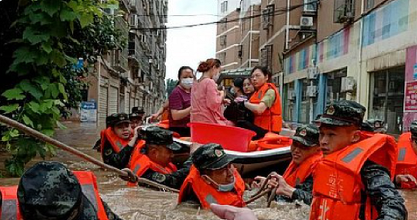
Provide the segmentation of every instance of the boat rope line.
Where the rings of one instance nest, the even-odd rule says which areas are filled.
[[[276,191],[279,185],[273,188],[269,188],[267,184],[272,177],[272,173],[266,177],[266,178],[257,192],[253,195],[251,197],[249,200],[245,201],[246,204],[249,204],[255,201],[265,195],[270,194],[267,200],[267,207],[269,208],[273,200],[275,199],[276,195]]]
[[[168,191],[172,192],[179,193],[179,190],[155,182],[147,179],[136,176],[130,169],[126,168],[121,170],[119,169],[104,163],[101,161],[80,151],[61,142],[46,135],[12,119],[0,114],[0,122],[6,125],[6,126],[14,128],[28,135],[45,142],[55,146],[63,150],[73,154],[104,169],[112,172],[117,174],[124,180],[132,182],[136,182],[154,187],[164,191]]]

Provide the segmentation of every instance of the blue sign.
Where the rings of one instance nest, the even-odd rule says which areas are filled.
[[[93,102],[89,101],[91,102],[85,101],[87,102],[81,102],[81,109],[97,109],[97,105],[96,102]]]
[[[413,68],[413,79],[416,80],[417,80],[417,64],[415,64]]]
[[[97,119],[97,103],[95,102],[89,101],[91,102],[81,102],[80,121],[83,122],[95,122]]]

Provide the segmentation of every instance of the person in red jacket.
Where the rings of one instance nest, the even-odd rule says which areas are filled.
[[[215,203],[225,205],[230,205],[240,207],[247,206],[243,200],[243,194],[245,187],[243,180],[235,168],[230,163],[235,159],[225,153],[221,145],[217,144],[211,143],[199,147],[192,155],[193,166],[191,167],[190,174],[188,175],[180,189],[178,203],[189,201],[197,202],[204,209],[210,208],[210,203]]]
[[[407,188],[409,189],[417,187],[417,179],[416,181],[417,175],[417,121],[413,121],[410,127],[410,132],[407,132],[401,135],[398,142],[398,158],[397,162],[396,171],[395,182],[398,188]]]
[[[21,178],[18,186],[0,187],[1,196],[0,201],[0,219],[20,220],[45,219],[70,219],[85,220],[89,219],[112,220],[121,220],[107,205],[100,197],[97,186],[96,178],[92,172],[86,171],[69,171],[63,164],[56,162],[48,162],[44,161],[36,164],[25,172]]]

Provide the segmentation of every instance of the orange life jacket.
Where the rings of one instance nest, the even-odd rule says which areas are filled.
[[[177,167],[174,164],[170,163],[167,167],[163,167],[160,165],[150,160],[148,156],[141,153],[140,150],[145,144],[144,140],[141,144],[136,146],[132,155],[129,163],[129,167],[133,172],[135,174],[139,177],[140,177],[149,169],[150,169],[156,172],[164,174],[170,174],[176,171],[177,171]],[[129,186],[135,186],[138,184],[129,182],[126,184]]]
[[[0,213],[0,219],[12,219],[21,220],[23,219],[20,213],[17,197],[17,190],[18,186],[10,186],[8,187],[0,187],[1,198],[2,198]]]
[[[264,150],[275,149],[283,147],[287,147],[292,145],[292,139],[289,137],[284,136],[271,132],[267,132],[264,137],[256,141],[257,145],[257,149],[256,150],[260,151]]]
[[[361,140],[363,140],[373,136],[374,135],[376,134],[374,132],[366,131],[362,131],[360,132]]]
[[[102,201],[99,195],[96,179],[95,175],[89,171],[73,171],[81,186],[84,195],[90,202],[94,207],[97,213],[98,220],[108,220]],[[12,186],[10,187],[0,187],[2,198],[2,205],[0,213],[0,219],[14,219],[21,220],[23,219],[20,213],[17,196],[17,190],[18,186]]]
[[[316,166],[313,176],[314,180],[313,191],[313,199],[311,207],[310,220],[326,219],[349,220],[359,220],[362,200],[361,192],[364,188],[361,178],[360,172],[363,165],[368,159],[387,168],[391,173],[391,177],[395,171],[395,167],[397,155],[396,143],[393,137],[381,134],[376,134],[372,137],[364,140],[333,153],[325,156]],[[365,219],[376,219],[378,214],[376,213],[375,208],[371,206],[369,197],[365,205]]]
[[[98,187],[95,175],[92,172],[88,171],[73,171],[74,174],[78,180],[81,186],[82,190],[83,193],[90,202],[94,207],[97,212],[97,216],[99,220],[108,220],[108,218],[102,201],[99,194]]]
[[[411,132],[407,132],[407,133],[402,134],[399,139],[397,146],[398,146],[398,157],[396,171],[396,175],[403,174],[409,174],[417,178],[417,156],[414,151],[412,147],[411,140]],[[416,186],[413,182],[409,181],[411,182],[402,182],[400,186],[402,188],[415,188]]]
[[[102,154],[104,154],[103,150],[104,146],[106,140],[108,140],[112,146],[113,150],[117,153],[118,153],[129,143],[130,139],[123,139],[119,137],[114,133],[112,128],[110,127],[106,129],[105,130],[101,139],[101,150]]]
[[[312,155],[306,159],[299,165],[296,165],[292,160],[291,162],[283,175],[283,176],[286,181],[290,186],[294,187],[299,184],[302,184],[312,173],[318,161],[320,161],[322,157],[323,156],[321,152]]]
[[[181,187],[178,199],[178,203],[185,201],[192,191],[193,191],[198,198],[203,209],[207,209],[210,208],[210,204],[214,203],[222,205],[230,205],[238,207],[242,207],[247,206],[243,200],[243,194],[245,189],[245,185],[243,180],[235,168],[234,172],[235,184],[235,192],[220,192],[211,185],[207,184],[201,177],[199,172],[197,168],[192,165],[189,174]]]
[[[254,122],[255,125],[269,131],[280,132],[282,128],[282,118],[281,99],[278,91],[274,84],[270,83],[266,83],[252,95],[249,101],[254,104],[259,104],[266,93],[269,89],[273,89],[275,92],[275,100],[271,108],[267,108],[261,115],[255,115]]]

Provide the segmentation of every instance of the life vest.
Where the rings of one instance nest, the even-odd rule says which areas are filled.
[[[99,194],[95,175],[89,171],[73,171],[81,186],[82,191],[84,195],[90,202],[94,207],[97,213],[98,220],[108,220],[102,201]],[[0,187],[2,198],[2,205],[0,213],[0,219],[12,219],[21,220],[23,219],[20,213],[17,196],[17,190],[18,186],[12,186],[10,187]]]
[[[283,176],[285,180],[290,186],[295,187],[295,186],[303,183],[312,173],[318,161],[321,160],[322,156],[323,156],[321,152],[312,155],[306,159],[299,165],[296,165],[292,160],[291,162],[283,175]]]
[[[417,156],[414,151],[412,147],[411,140],[411,132],[407,132],[407,133],[402,134],[399,139],[397,146],[398,146],[398,157],[396,169],[396,175],[403,174],[409,174],[417,178]],[[412,188],[416,188],[416,186],[413,182],[409,181],[411,182],[402,182],[400,186],[401,188],[405,188],[409,189]]]
[[[361,194],[364,189],[360,172],[363,165],[368,159],[387,168],[391,173],[392,178],[395,171],[395,167],[397,155],[396,143],[393,137],[381,134],[376,134],[372,137],[364,140],[328,155],[324,156],[322,160],[317,163],[315,171],[313,173],[314,182],[313,187],[313,199],[311,207],[310,220],[326,219],[333,220],[358,220],[363,200]],[[377,215],[375,208],[371,206],[370,200],[368,197],[365,205],[365,220],[376,219]]]
[[[162,174],[170,174],[177,171],[177,167],[174,164],[170,163],[167,167],[163,167],[155,162],[151,161],[147,155],[141,153],[140,150],[146,144],[143,141],[141,145],[137,145],[131,157],[131,159],[129,163],[129,167],[133,172],[135,174],[139,177],[140,177],[149,169]],[[135,186],[138,184],[129,182],[126,184],[129,186]]]
[[[264,150],[275,149],[283,147],[288,147],[292,145],[292,139],[289,137],[284,136],[271,132],[267,132],[264,137],[256,141],[257,143],[257,148],[256,150],[260,151]]]
[[[11,186],[7,187],[0,187],[1,198],[2,198],[0,213],[0,218],[1,220],[12,219],[21,220],[23,219],[20,213],[17,196],[17,190],[18,186]]]
[[[92,172],[88,171],[73,171],[74,174],[78,180],[81,186],[84,195],[90,202],[94,207],[97,212],[97,216],[99,220],[108,220],[108,218],[102,201],[99,194],[96,178],[94,174]]]
[[[371,137],[375,135],[375,134],[374,132],[366,131],[361,131],[360,134],[361,138],[359,139],[363,140]]]
[[[275,100],[271,108],[267,108],[261,115],[256,115],[255,113],[254,124],[257,126],[269,131],[280,132],[282,128],[282,116],[281,101],[279,93],[277,89],[274,84],[270,83],[266,83],[252,95],[249,101],[254,104],[259,104],[266,93],[269,89],[273,89],[275,92]]]
[[[107,139],[112,146],[112,147],[115,152],[118,153],[129,143],[130,139],[123,139],[119,137],[114,133],[112,128],[110,127],[106,129],[105,130],[101,139],[101,151],[103,155],[104,151],[103,153],[104,144]]]
[[[239,174],[236,169],[234,169],[235,187],[235,192],[220,192],[211,185],[207,183],[202,179],[198,170],[194,165],[192,165],[189,174],[181,187],[178,199],[178,203],[185,201],[192,191],[193,191],[198,198],[203,209],[207,209],[210,208],[210,204],[213,203],[223,205],[229,205],[238,207],[242,207],[247,206],[243,200],[243,194],[245,189],[245,185],[243,180]]]

